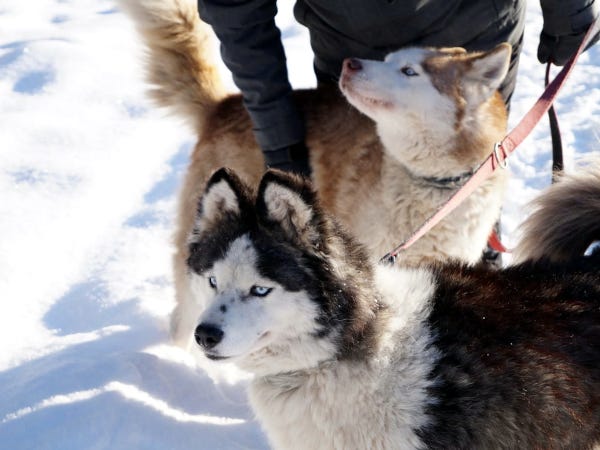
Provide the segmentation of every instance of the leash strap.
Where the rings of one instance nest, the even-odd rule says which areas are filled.
[[[437,210],[416,232],[401,244],[381,258],[380,263],[394,264],[398,254],[412,245],[451,212],[499,168],[507,168],[507,159],[530,133],[543,116],[550,108],[556,96],[571,72],[579,56],[589,43],[600,30],[600,22],[597,18],[589,28],[581,44],[575,53],[554,79],[546,88],[534,105],[508,135],[500,142],[495,144],[492,152],[487,158],[476,170],[463,187],[459,190],[444,203]]]
[[[548,111],[549,126],[550,130],[552,145],[552,184],[557,181],[564,169],[562,140],[559,126],[558,117],[553,104],[552,104]],[[496,230],[492,230],[488,240],[488,246],[497,252],[502,253],[509,253],[513,252],[503,244]],[[544,86],[547,87],[550,82],[550,72],[552,63],[548,62],[546,66],[545,77],[545,82]]]
[[[564,169],[563,156],[563,150],[559,124],[557,115],[553,104],[548,111],[548,115],[552,145],[552,183],[555,183]],[[548,86],[550,75],[551,62],[548,62],[546,69],[545,80],[545,86]]]

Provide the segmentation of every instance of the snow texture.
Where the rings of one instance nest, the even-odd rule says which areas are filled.
[[[35,5],[19,0],[3,0],[0,9],[0,449],[266,449],[267,442],[248,405],[245,392],[248,377],[229,367],[196,367],[187,355],[168,344],[167,318],[173,304],[170,264],[172,249],[170,242],[176,193],[195,138],[189,128],[151,105],[144,93],[140,43],[129,20],[116,7],[112,0],[36,0]],[[567,170],[574,170],[577,158],[600,151],[600,45],[584,54],[556,104],[564,140]],[[502,220],[508,244],[514,243],[517,225],[526,214],[525,203],[550,182],[550,151],[549,129],[544,121],[510,160],[512,176]],[[529,7],[525,46],[510,120],[513,126],[542,92],[544,70],[535,57],[542,16],[534,0]],[[293,21],[290,2],[281,2],[278,23],[283,33],[292,84],[297,88],[315,85],[307,32]]]

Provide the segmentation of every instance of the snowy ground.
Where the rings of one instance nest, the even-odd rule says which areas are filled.
[[[244,380],[230,370],[207,371],[194,367],[186,356],[167,344],[166,318],[172,305],[173,290],[170,278],[170,236],[176,192],[194,139],[189,128],[152,107],[143,94],[139,43],[130,23],[110,0],[37,0],[34,6],[21,0],[3,0],[0,4],[0,448],[13,449],[266,448],[266,442],[246,403]],[[557,103],[566,151],[567,168],[571,171],[578,156],[600,151],[600,45],[584,55]],[[514,173],[502,220],[510,244],[524,213],[522,205],[549,182],[549,142],[547,125],[543,122],[509,162]],[[535,56],[541,20],[536,1],[532,1],[517,91],[513,101],[511,123],[516,123],[541,92],[543,71]],[[292,21],[290,2],[282,3],[279,23],[284,35],[292,82],[297,88],[313,84],[307,33]]]

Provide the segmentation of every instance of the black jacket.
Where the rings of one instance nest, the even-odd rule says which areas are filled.
[[[525,0],[297,0],[294,10],[295,18],[309,29],[317,74],[334,79],[339,76],[343,59],[349,56],[380,60],[389,52],[408,45],[449,46],[461,46],[470,50],[489,49],[501,42],[507,41],[513,45],[513,62],[502,92],[507,100],[514,89],[518,54],[523,33]],[[242,92],[245,104],[252,118],[256,137],[264,151],[288,146],[304,139],[303,123],[291,98],[291,89],[287,76],[286,62],[279,31],[275,25],[276,0],[197,0],[201,18],[212,26],[221,42],[222,58],[233,74],[234,81]],[[562,4],[580,4],[582,9],[594,0],[541,0],[545,18],[548,8],[559,15],[564,13]]]

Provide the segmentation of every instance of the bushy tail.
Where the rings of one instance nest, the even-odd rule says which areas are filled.
[[[147,80],[153,85],[149,93],[159,105],[169,107],[189,121],[199,132],[206,117],[218,101],[226,94],[218,73],[218,69],[212,56],[213,51],[212,30],[199,19],[196,5],[193,0],[119,0],[119,4],[132,18],[147,47],[148,52],[146,66]]]
[[[600,159],[584,168],[574,175],[564,175],[559,182],[546,189],[532,204],[534,211],[522,225],[522,237],[515,250],[515,261],[522,261],[528,259],[538,260],[542,258],[557,262],[563,262],[582,256],[590,244],[600,239]]]

